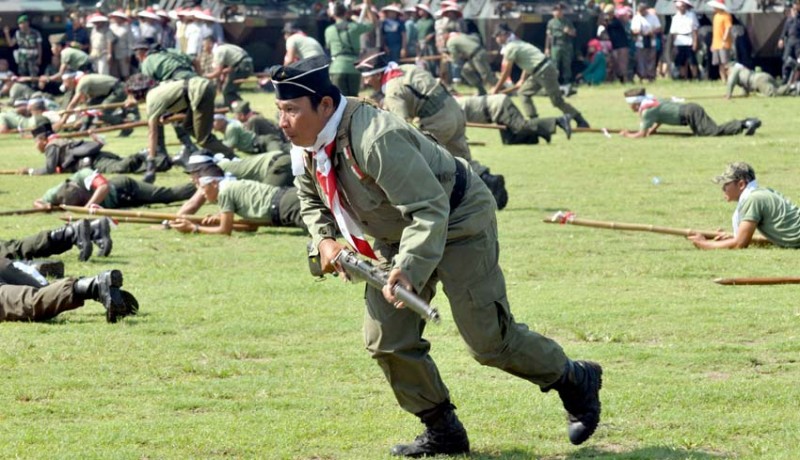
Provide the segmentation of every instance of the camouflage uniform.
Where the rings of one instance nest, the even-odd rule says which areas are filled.
[[[24,33],[20,30],[16,30],[14,38],[18,48],[14,52],[14,57],[18,67],[18,74],[21,76],[29,76],[34,77],[39,76],[39,51],[42,41],[42,36],[37,30],[30,28],[28,33]]]

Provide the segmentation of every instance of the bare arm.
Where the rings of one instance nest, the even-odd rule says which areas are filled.
[[[738,227],[736,236],[728,238],[709,240],[703,236],[697,234],[686,237],[699,249],[740,249],[747,248],[750,244],[757,226],[757,223],[753,221],[742,221]]]
[[[498,82],[495,86],[491,91],[492,94],[498,94],[502,88],[504,84],[508,79],[511,74],[513,68],[513,64],[507,60],[503,60],[501,74],[499,78]],[[524,81],[521,77],[520,81]],[[525,73],[523,70],[523,77]]]
[[[218,215],[219,224],[215,226],[207,225],[199,225],[182,219],[178,219],[170,223],[171,227],[183,233],[223,234],[224,235],[230,235],[233,230],[233,212],[223,212]]]
[[[204,193],[199,188],[192,197],[181,206],[177,213],[179,215],[193,215],[205,204],[206,200]]]
[[[647,137],[655,133],[660,126],[660,124],[655,124],[649,128],[644,130],[640,130],[636,132],[632,132],[627,130],[623,130],[619,133],[624,137],[634,139]]]
[[[97,187],[89,201],[86,203],[85,207],[89,207],[92,205],[100,205],[107,196],[110,191],[110,188],[108,184],[104,184]]]
[[[11,31],[10,27],[6,26],[5,26],[3,30],[7,43],[8,48],[13,48],[16,44],[16,43],[15,39],[11,36],[10,31]]]

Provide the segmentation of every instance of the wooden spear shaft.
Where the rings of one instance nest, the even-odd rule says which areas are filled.
[[[792,284],[800,284],[800,277],[794,276],[787,277],[752,277],[730,278],[719,278],[714,280],[715,283],[722,285],[769,285]]]
[[[647,232],[680,236],[688,236],[699,234],[709,239],[715,238],[719,235],[717,231],[698,230],[689,228],[685,229],[644,224],[622,223],[617,222],[583,219],[575,217],[571,215],[560,212],[542,221],[546,223],[557,224],[568,224],[587,227],[608,229],[615,230]],[[765,237],[753,236],[752,241],[760,244],[768,242]]]
[[[45,208],[32,208],[30,209],[16,210],[4,211],[0,212],[0,216],[24,215],[50,212],[50,210]]]
[[[157,221],[183,219],[195,223],[201,223],[205,217],[201,216],[172,214],[168,213],[137,211],[114,210],[108,209],[90,209],[83,207],[75,206],[61,205],[60,208],[65,211],[73,212],[79,214],[84,214],[113,217],[116,218],[131,217],[156,219]],[[272,223],[260,221],[240,220],[234,220],[234,224],[250,226],[273,226]]]
[[[67,110],[63,110],[56,112],[60,115],[91,110],[102,110],[116,108],[124,107],[126,104],[126,102],[121,102],[117,103],[113,103],[90,106],[75,108]]]
[[[577,127],[572,129],[572,133],[600,133],[604,134],[609,133],[618,133],[623,130],[618,129],[596,128],[587,128]],[[693,136],[693,133],[688,132],[666,131],[657,131],[653,134],[658,135],[664,135],[684,137]]]
[[[147,119],[138,121],[103,127],[95,129],[91,131],[83,131],[67,133],[59,133],[59,137],[64,138],[87,137],[91,136],[92,133],[99,133],[115,131],[124,129],[140,127],[149,125]],[[176,114],[167,118],[161,122],[163,124],[180,121],[181,121],[187,116],[184,114]],[[226,108],[214,109],[214,113],[227,113],[228,109]]]
[[[115,217],[114,219],[119,222],[126,223],[160,225],[164,224],[164,219],[149,218],[141,217]],[[238,231],[246,232],[255,230],[255,226],[253,225],[238,223],[233,223],[233,230]],[[68,215],[66,216],[60,216],[59,218],[64,221],[71,222],[77,219],[74,216]]]
[[[489,123],[466,122],[466,126],[468,127],[488,129],[505,130],[506,126],[504,125]]]

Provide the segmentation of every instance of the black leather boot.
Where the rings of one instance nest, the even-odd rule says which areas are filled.
[[[505,187],[504,176],[500,175],[492,175],[488,170],[480,175],[481,180],[486,184],[495,199],[498,210],[502,210],[506,207],[508,200],[508,194]]]
[[[150,184],[154,183],[156,179],[156,164],[154,159],[148,158],[145,160],[146,170],[142,179],[143,182]]]
[[[79,261],[86,261],[91,257],[93,248],[91,236],[92,232],[89,221],[82,219],[51,231],[49,235],[51,240],[55,242],[67,242],[79,248]]]
[[[113,242],[111,238],[111,220],[107,217],[102,217],[102,218],[95,220],[91,223],[91,239],[98,247],[100,251],[98,255],[102,257],[108,257],[110,254],[113,246]]]
[[[579,114],[575,114],[572,118],[576,121],[577,127],[582,128],[590,128],[590,124],[588,122],[583,116],[582,114],[578,113]]]
[[[565,133],[567,140],[571,138],[572,131],[571,122],[572,117],[566,114],[556,119],[556,126],[562,129]]]
[[[94,277],[88,278],[81,278],[76,281],[73,287],[73,291],[76,296],[84,300],[89,299],[99,302],[106,308],[106,320],[110,323],[115,323],[120,318],[131,315],[135,315],[138,311],[138,303],[131,294],[121,290],[123,283],[123,276],[121,271],[117,270],[109,270],[101,273]]]
[[[470,450],[468,437],[466,431],[454,412],[455,407],[448,400],[432,409],[416,414],[427,428],[409,444],[400,444],[393,447],[390,451],[392,455],[415,458],[439,455],[453,455],[468,454]]]
[[[578,445],[587,440],[595,431],[600,421],[601,407],[599,392],[602,386],[602,368],[598,363],[587,361],[568,361],[564,373],[556,383],[541,390],[546,392],[552,389],[557,391],[567,413],[568,435],[571,443]]]

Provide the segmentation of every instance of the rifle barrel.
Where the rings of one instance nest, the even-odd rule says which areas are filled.
[[[346,272],[351,275],[364,280],[370,285],[381,290],[386,283],[388,278],[388,274],[379,268],[366,261],[359,259],[357,255],[351,251],[344,249],[336,256],[334,261],[344,267]],[[413,292],[397,284],[393,286],[393,293],[405,306],[419,315],[427,321],[431,321],[438,324],[441,319],[438,311]]]

